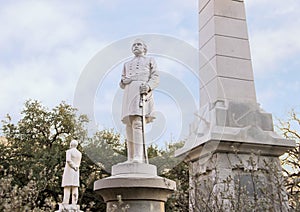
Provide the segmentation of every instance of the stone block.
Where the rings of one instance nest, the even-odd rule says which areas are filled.
[[[254,197],[254,193],[260,198],[264,197],[263,196],[263,194],[261,190],[262,189],[266,186],[267,182],[267,180],[265,176],[261,174],[255,173],[254,176],[249,173],[240,171],[241,172],[237,172],[236,170],[234,178],[235,183],[242,193],[248,193],[246,194],[250,197]]]
[[[231,164],[231,168],[234,169],[243,169],[244,164],[243,163],[243,162],[240,157],[241,154],[237,155],[239,154],[231,153],[226,154],[228,155],[229,160]]]
[[[248,39],[248,33],[246,20],[237,19],[225,17],[216,16],[212,19],[214,19],[215,25],[215,34],[220,35],[228,36],[233,37],[244,39]]]
[[[228,17],[245,20],[246,18],[245,8],[244,5],[243,1],[224,0],[214,0],[214,9],[215,15]]]
[[[261,110],[259,106],[256,104],[237,102],[230,101],[229,103],[228,101],[226,107],[223,107],[215,108],[216,119],[215,123],[217,126],[234,127],[242,128],[250,126],[254,126],[264,131],[273,131],[273,124],[272,115]],[[226,119],[224,123],[224,114],[224,112]],[[218,116],[222,118],[219,120]]]
[[[200,48],[199,47],[200,54],[201,54],[205,57],[207,61],[210,61],[215,55],[216,57],[217,51],[216,40],[216,36],[213,36],[213,37]],[[202,67],[203,63],[200,57],[200,67]]]
[[[227,199],[229,195],[233,193],[234,186],[233,185],[230,178],[224,179],[225,182],[222,182],[221,180],[216,184],[214,185],[213,192],[215,193],[216,197],[221,199],[221,195],[220,195],[222,192],[222,198],[223,198]],[[227,170],[229,171],[227,172],[232,174],[232,172],[231,170]],[[228,176],[232,176],[230,175],[225,175]]]
[[[249,42],[248,40],[230,37],[221,36],[217,35],[216,37],[215,35],[216,49],[216,54],[225,56],[241,58],[246,59],[251,59]]]
[[[80,206],[78,205],[66,204],[60,203],[59,206],[59,210],[55,212],[84,212],[80,210]]]
[[[217,170],[217,178],[219,183],[223,183],[221,182],[225,180],[230,180],[231,177],[233,177],[232,172],[232,170],[230,166],[228,169],[226,169],[222,167],[218,167]]]
[[[219,55],[215,57],[216,62],[216,66],[218,73],[219,76],[226,77],[231,78],[229,77],[245,80],[254,80],[254,79],[251,60],[247,59],[243,59],[230,57],[219,56]]]
[[[211,0],[204,6],[206,7],[203,7],[199,14],[199,28],[201,31],[201,28],[205,26],[208,21],[214,16],[214,4],[213,0]]]
[[[277,157],[260,156],[258,162],[258,168],[264,170],[268,170],[268,169],[277,167],[277,171],[281,172],[280,171],[282,170],[281,165],[281,160]],[[270,148],[270,151],[272,151],[272,148]]]
[[[229,159],[228,154],[215,154],[217,155],[217,159],[216,166],[218,169],[225,169],[227,170],[232,168],[231,165],[231,161]]]
[[[254,85],[254,82],[252,81],[243,80],[231,78],[227,78],[217,77],[219,78],[215,78],[208,83],[204,85],[201,86],[200,91],[200,99],[201,97],[200,107],[201,107],[208,103],[213,103],[217,101],[218,100],[232,100],[242,102],[250,102],[255,103],[256,101],[256,97]]]
[[[200,48],[199,49],[200,57],[199,62],[199,66],[200,68],[213,58],[215,55],[216,57],[217,51],[216,40],[215,36],[211,39]]]
[[[226,17],[214,16],[207,21],[201,28],[199,32],[199,44],[200,48],[209,40],[215,35],[221,35],[225,36],[238,38],[243,39],[248,39],[248,34],[246,21],[244,20],[230,18]]]
[[[198,2],[199,8],[200,13],[209,2],[210,1],[212,0],[199,0]]]
[[[113,176],[120,175],[131,175],[133,174],[137,176],[139,175],[156,176],[157,176],[157,167],[151,164],[141,163],[132,163],[126,162],[124,163],[120,163],[116,165],[112,166],[112,174]]]
[[[245,59],[251,60],[250,49],[249,43],[248,40],[229,37],[227,37],[216,35],[206,43],[200,48],[200,54],[202,54],[209,61],[215,56],[217,55]],[[200,68],[204,65],[200,57]]]
[[[199,2],[199,29],[200,29],[214,16],[228,17],[229,18],[244,20],[246,19],[244,4],[242,1],[222,0],[214,0],[206,1],[208,0],[204,0]]]
[[[219,56],[218,55],[214,57],[207,63],[202,68],[201,67],[199,72],[200,84],[203,85],[207,84],[208,82],[217,77],[236,78],[236,79],[253,81],[254,80],[252,68],[251,60],[247,60],[238,58]]]
[[[199,32],[199,46],[200,48],[210,40],[214,35],[215,37],[216,32],[215,19],[215,17],[212,17],[201,29]]]
[[[209,58],[205,55],[204,54],[203,52],[199,51],[199,69],[203,67],[205,65],[210,62]]]

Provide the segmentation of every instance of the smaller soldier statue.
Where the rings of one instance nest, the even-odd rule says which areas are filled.
[[[66,162],[63,175],[62,178],[62,186],[64,189],[64,193],[63,202],[60,206],[60,210],[58,211],[66,211],[70,210],[75,211],[79,211],[79,206],[77,206],[78,197],[79,179],[79,168],[81,161],[82,156],[81,152],[76,149],[77,145],[78,147],[78,143],[76,140],[72,140],[70,144],[70,148],[66,152]],[[72,197],[71,205],[69,204],[70,200],[70,194]]]

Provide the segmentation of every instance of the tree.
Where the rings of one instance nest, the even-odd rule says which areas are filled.
[[[1,170],[0,174],[2,179],[1,183],[9,189],[15,190],[15,196],[13,192],[5,193],[1,193],[0,211],[18,211],[33,210],[51,211],[56,207],[55,203],[61,202],[62,191],[61,184],[61,178],[65,161],[65,152],[68,148],[70,142],[73,138],[81,141],[85,140],[87,133],[85,125],[88,121],[87,117],[83,115],[77,115],[77,111],[71,106],[63,102],[51,110],[44,107],[37,101],[30,100],[25,103],[22,113],[22,117],[17,124],[13,124],[9,114],[3,124],[2,129],[7,142],[0,144],[1,155],[0,156],[0,166]],[[83,154],[81,171],[81,180],[80,203],[87,206],[96,204],[98,208],[104,207],[103,202],[99,202],[94,195],[91,195],[94,179],[101,178],[101,169],[90,160],[87,154],[80,147]],[[16,202],[15,199],[23,193],[29,195],[22,195],[22,199]]]
[[[96,132],[92,138],[87,139],[83,145],[85,153],[87,154],[92,161],[104,170],[105,170],[106,176],[110,175],[112,165],[122,162],[126,161],[126,154],[127,154],[125,142],[121,142],[121,135],[115,132],[111,129],[109,130],[104,130]]]
[[[298,117],[296,112],[292,110],[289,115],[289,118],[285,121],[279,121],[279,128],[284,136],[288,139],[296,140],[296,147],[290,151],[282,157],[283,170],[287,178],[286,183],[286,187],[289,197],[289,201],[292,208],[296,211],[300,211],[300,118]]]
[[[5,142],[0,142],[0,184],[1,188],[0,195],[0,211],[53,211],[57,207],[57,203],[61,202],[63,191],[61,187],[61,179],[65,162],[65,151],[69,148],[69,144],[72,139],[77,139],[80,144],[78,148],[82,153],[82,156],[80,180],[81,184],[79,194],[79,203],[84,211],[106,211],[106,206],[101,197],[96,194],[93,190],[93,182],[99,179],[110,176],[110,170],[112,165],[125,161],[127,152],[126,142],[122,139],[120,135],[113,130],[104,130],[96,132],[91,138],[87,137],[87,132],[86,127],[88,120],[85,115],[78,115],[76,109],[64,102],[51,109],[45,108],[39,101],[30,100],[25,102],[23,111],[21,113],[22,116],[17,123],[13,123],[11,118],[8,114],[6,118],[2,123],[2,131],[5,138]],[[188,206],[188,173],[187,164],[176,159],[173,156],[174,151],[182,145],[182,143],[177,143],[173,144],[167,144],[165,149],[161,149],[152,144],[148,149],[150,162],[158,167],[158,171],[164,176],[177,182],[178,190],[171,197],[166,205],[167,211],[185,211]]]

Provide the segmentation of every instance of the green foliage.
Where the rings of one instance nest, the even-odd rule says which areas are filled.
[[[85,152],[93,162],[106,171],[106,174],[109,174],[111,171],[111,166],[118,163],[126,161],[127,158],[126,153],[126,147],[125,143],[120,141],[120,134],[116,133],[112,130],[104,130],[102,131],[96,132],[94,136],[91,138],[86,140],[83,145],[84,145],[84,150]]]
[[[65,152],[68,148],[71,139],[77,139],[81,141],[86,138],[86,133],[85,125],[88,121],[86,116],[76,114],[76,109],[66,103],[62,103],[53,109],[49,110],[36,101],[29,100],[25,104],[24,110],[22,112],[22,117],[17,124],[12,123],[10,116],[8,115],[2,126],[3,133],[7,141],[0,144],[1,156],[0,154],[1,181],[8,189],[6,196],[1,196],[1,203],[2,211],[11,211],[8,206],[14,208],[20,208],[12,211],[25,211],[24,207],[29,210],[53,210],[54,205],[49,206],[49,200],[56,203],[61,202],[62,193],[61,182],[61,178],[65,161]],[[98,202],[95,207],[103,207],[103,202],[100,202],[92,195],[93,183],[95,179],[99,179],[102,173],[100,168],[93,163],[85,153],[83,153],[82,166],[80,198],[81,204],[85,205],[89,205],[93,202]],[[18,195],[28,192],[28,188],[30,191],[29,195]],[[21,196],[23,200],[18,200]],[[17,196],[12,192],[16,192]]]
[[[112,165],[127,160],[126,144],[118,133],[111,129],[97,132],[91,138],[87,138],[87,131],[85,127],[88,122],[87,116],[78,115],[76,109],[64,102],[51,110],[44,107],[37,101],[30,100],[25,103],[21,118],[15,125],[8,114],[2,125],[2,129],[5,140],[0,141],[0,211],[54,211],[57,207],[57,203],[61,202],[63,193],[61,186],[61,178],[65,162],[65,151],[69,148],[69,144],[72,139],[77,139],[80,143],[79,150],[83,153],[82,157],[80,181],[81,181],[79,203],[84,211],[105,211],[106,207],[101,197],[93,191],[93,183],[97,180],[109,176]],[[189,203],[189,172],[188,164],[174,157],[174,151],[182,146],[183,142],[168,144],[162,149],[154,145],[148,146],[148,154],[150,163],[156,165],[161,176],[176,181],[177,191],[173,193],[166,203],[166,212],[188,211]],[[284,182],[288,192],[289,202],[293,210],[300,210],[300,187],[299,136],[300,121],[295,112],[292,112],[290,118],[286,121],[281,121],[280,129],[286,138],[296,140],[298,146],[283,157],[283,167],[287,178]],[[259,185],[259,194],[268,197],[263,199],[255,198],[249,199],[242,187],[234,188],[240,199],[232,199],[230,205],[236,210],[249,208],[246,204],[251,203],[253,208],[262,207],[266,209],[271,205],[267,202],[274,201],[274,194],[281,194],[281,191],[274,192],[266,187]],[[283,181],[275,176],[280,172],[269,166],[269,175],[275,177],[266,180],[270,183],[272,179],[274,184],[278,184],[278,188],[282,188]],[[207,209],[209,201],[204,199],[206,193],[195,199],[203,200],[203,207]],[[202,181],[202,187],[208,190],[215,183]],[[256,176],[249,173],[254,184],[260,183]],[[220,196],[210,196],[212,203],[216,202]],[[232,181],[237,179],[228,179],[228,183]]]
[[[188,164],[183,161],[179,163],[174,167],[164,174],[162,176],[175,181],[176,183],[177,188],[175,192],[168,199],[166,203],[166,212],[182,212],[189,211],[189,175]]]
[[[88,138],[85,126],[88,122],[87,116],[82,115],[78,115],[76,109],[66,103],[62,103],[56,107],[50,110],[42,106],[40,102],[30,100],[25,103],[21,118],[17,124],[13,123],[9,115],[2,123],[2,130],[4,135],[7,140],[0,142],[0,149],[1,153],[0,158],[0,184],[1,188],[0,195],[0,211],[54,211],[57,207],[57,203],[62,201],[63,190],[61,187],[61,178],[65,162],[65,151],[69,148],[69,144],[72,139],[76,139],[80,142],[79,149],[82,153],[81,171],[80,180],[81,184],[79,192],[79,203],[84,211],[105,211],[106,207],[101,197],[96,194],[93,190],[93,183],[97,180],[109,176],[111,167],[113,165],[120,162],[126,161],[127,157],[126,143],[122,141],[120,135],[112,130],[105,130],[97,132],[92,138]],[[150,162],[158,167],[159,173],[163,173],[164,176],[177,182],[178,189],[166,204],[167,211],[186,211],[188,199],[188,179],[187,164],[181,162],[173,156],[174,151],[182,145],[182,142],[178,144],[168,144],[165,149],[159,149],[156,145],[151,145],[148,149]]]

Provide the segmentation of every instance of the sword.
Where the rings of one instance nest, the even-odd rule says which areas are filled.
[[[138,106],[142,107],[142,131],[143,147],[144,155],[144,159],[147,164],[149,164],[147,150],[146,146],[145,133],[146,120],[144,119],[146,118],[145,115],[145,107],[146,93],[142,93],[141,96],[140,105]]]

